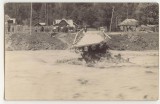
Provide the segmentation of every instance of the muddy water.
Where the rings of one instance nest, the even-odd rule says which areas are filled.
[[[130,58],[131,63],[107,64],[105,68],[93,67],[88,67],[84,65],[74,65],[62,63],[56,63],[57,60],[62,59],[75,58],[80,57],[76,54],[68,51],[8,51],[6,52],[5,69],[5,98],[8,100],[69,100],[154,100],[158,99],[158,51],[145,51],[141,52],[125,51],[112,51],[113,54],[121,53],[124,58]]]

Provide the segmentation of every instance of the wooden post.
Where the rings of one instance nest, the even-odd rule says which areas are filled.
[[[113,16],[114,9],[114,7],[113,5],[112,12],[111,20],[110,24],[110,28],[109,32],[111,32],[111,29],[112,27],[111,28]]]

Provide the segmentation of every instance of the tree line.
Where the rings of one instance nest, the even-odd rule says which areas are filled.
[[[151,24],[151,25],[155,24],[159,24],[159,8],[158,3],[32,3],[32,25],[33,25],[39,22],[44,22],[48,25],[52,25],[53,24],[53,20],[58,19],[66,18],[67,19],[71,19],[76,23],[79,25],[89,25],[90,27],[94,27],[105,26],[109,28],[111,20],[112,14],[113,13],[112,23],[112,27],[114,31],[119,23],[123,21],[124,19],[129,18],[137,19],[140,23],[141,24]],[[17,24],[23,24],[28,25],[30,24],[31,10],[31,3],[6,3],[4,6],[5,14],[6,14],[13,18],[16,18]],[[113,10],[114,7],[114,12]]]

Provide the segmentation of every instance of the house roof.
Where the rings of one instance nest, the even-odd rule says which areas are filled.
[[[74,23],[73,25],[73,20],[69,20],[66,22],[70,25],[68,26],[75,27]]]
[[[107,35],[102,32],[98,31],[93,31],[95,32],[91,31],[87,31],[89,32],[83,33],[84,35],[80,41],[76,43],[73,47],[80,47],[85,46],[98,44],[107,40],[108,39],[110,39],[110,37],[106,36]],[[105,34],[106,37],[104,37]]]
[[[5,22],[7,22],[10,18],[8,15],[5,15]]]
[[[134,19],[126,19],[119,24],[117,25],[122,26],[137,26],[138,25],[138,21]]]
[[[16,22],[16,18],[12,18],[7,15],[5,15],[5,23],[8,23],[6,22],[15,24]]]
[[[74,20],[68,19],[70,20],[63,19],[61,20],[55,20],[55,24],[54,25],[58,24],[62,21],[64,20],[70,27],[75,27],[75,25],[73,21]]]
[[[45,26],[47,24],[45,23],[41,23],[43,22],[35,24],[35,27],[37,25],[41,26]]]
[[[14,18],[13,18],[8,19],[14,22],[12,23],[16,23],[16,19]]]
[[[47,24],[45,23],[39,23],[40,25],[45,26]]]
[[[72,23],[76,26],[77,26],[79,25],[74,22]]]

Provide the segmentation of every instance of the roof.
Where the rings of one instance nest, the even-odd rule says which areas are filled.
[[[16,18],[12,18],[7,15],[5,15],[5,22],[11,23],[15,24],[16,22]]]
[[[105,36],[107,35],[102,32],[98,31],[86,31],[88,32],[84,33],[84,35],[80,41],[76,43],[73,47],[80,47],[85,46],[98,44],[107,40],[106,38],[110,39],[110,37],[109,36]]]
[[[126,19],[120,23],[119,26],[137,26],[138,25],[138,21],[134,19]]]
[[[74,22],[73,24],[73,20],[67,20],[66,22],[68,23],[70,27],[75,27]]]
[[[16,23],[16,19],[14,18],[13,18],[8,19],[14,22],[12,23]]]
[[[75,22],[74,24],[73,20],[69,19],[70,20],[63,19],[61,20],[55,20],[55,24],[54,25],[58,24],[62,21],[64,20],[70,27],[75,27]]]
[[[10,18],[8,15],[5,15],[5,22],[7,22]]]
[[[74,22],[72,23],[76,26],[77,26],[79,25]]]
[[[39,23],[40,25],[45,26],[47,24],[45,23]]]
[[[41,23],[43,22],[35,24],[36,25],[45,26],[47,24],[45,23]]]

